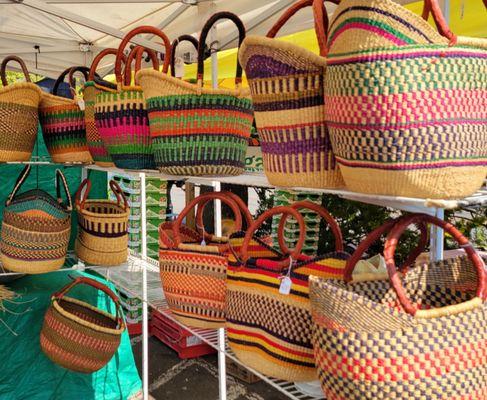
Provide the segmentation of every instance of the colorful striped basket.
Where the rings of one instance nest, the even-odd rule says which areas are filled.
[[[15,56],[9,56],[3,59],[0,68],[0,77],[3,85],[0,89],[0,162],[11,162],[28,161],[31,157],[37,136],[38,122],[38,108],[42,93],[41,89],[36,85],[31,82],[27,68],[23,60]],[[19,63],[25,76],[26,83],[16,83],[8,85],[6,74],[6,68],[9,61],[15,61]]]
[[[117,351],[121,340],[121,336],[125,329],[121,306],[118,297],[105,285],[93,279],[86,277],[79,277],[52,296],[51,303],[45,315],[40,337],[40,346],[45,355],[53,362],[71,371],[86,373],[92,373],[101,369],[109,362]],[[115,317],[85,302],[65,295],[73,288],[81,284],[88,285],[103,292],[111,298],[117,308]]]
[[[226,275],[229,245],[227,237],[216,237],[205,233],[191,228],[182,224],[184,219],[192,209],[198,206],[198,213],[209,200],[219,199],[230,207],[235,215],[237,230],[241,227],[243,214],[249,225],[252,219],[246,206],[241,208],[231,195],[226,192],[213,192],[201,195],[188,204],[180,214],[174,223],[163,223],[159,228],[159,236],[160,249],[159,254],[161,282],[168,305],[177,320],[189,326],[200,328],[211,329],[222,327],[225,321]]]
[[[64,71],[58,79],[53,89],[52,94],[43,93],[39,108],[39,116],[45,143],[53,162],[62,163],[92,163],[93,160],[89,151],[86,135],[84,111],[84,102],[80,99],[68,99],[57,95],[57,91],[65,76],[69,74],[69,82],[72,90],[74,93],[74,83],[73,74],[78,71],[84,74],[86,80],[87,80],[89,69],[85,67],[72,67]]]
[[[71,199],[64,175],[60,170],[56,170],[56,180],[57,200],[41,189],[33,189],[17,195],[18,191],[30,173],[30,165],[27,165],[20,175],[12,191],[7,200],[3,213],[3,219],[0,240],[0,259],[4,268],[14,272],[33,274],[44,273],[61,268],[64,263],[67,252],[71,230],[71,212],[72,208]],[[60,192],[61,181],[66,193],[67,199],[67,205],[63,204]]]
[[[178,45],[183,42],[188,42],[192,44],[196,50],[197,53],[199,45],[199,44],[198,40],[194,37],[190,35],[185,34],[180,36],[172,42],[171,49],[171,76],[174,77],[176,76],[176,50]]]
[[[91,187],[90,179],[85,179],[80,185],[76,194],[75,203],[78,216],[78,235],[75,244],[76,255],[82,260],[93,265],[108,266],[120,265],[127,260],[128,252],[128,222],[130,211],[126,197],[118,184],[113,179],[109,182],[112,192],[117,196],[117,202],[106,200],[87,200]]]
[[[313,321],[313,345],[323,391],[327,399],[367,400],[426,399],[430,400],[461,399],[484,400],[487,394],[487,334],[486,271],[484,263],[467,239],[450,224],[430,216],[414,214],[400,221],[389,234],[384,253],[389,276],[369,278],[354,277],[354,281],[347,283],[341,280],[325,280],[315,276],[310,279],[310,292]],[[443,228],[456,240],[468,255],[417,266],[402,275],[395,268],[394,253],[397,242],[407,226],[413,222],[431,223]]]
[[[230,259],[227,275],[227,335],[231,349],[242,362],[259,372],[274,378],[291,381],[312,381],[317,379],[311,336],[312,323],[310,309],[308,281],[310,275],[315,275],[325,278],[342,278],[346,261],[349,255],[343,251],[342,235],[337,223],[324,208],[308,201],[295,203],[292,207],[279,206],[264,212],[247,231],[233,234],[230,238],[230,244],[235,253]],[[334,234],[336,251],[313,258],[300,254],[305,238],[305,223],[303,217],[297,210],[301,208],[307,208],[316,212],[325,219]],[[298,222],[300,229],[300,235],[295,249],[291,252],[284,244],[283,231],[286,218],[282,218],[279,229],[281,252],[274,250],[253,234],[266,219],[278,214],[291,214]]]
[[[141,26],[130,31],[125,37],[119,47],[115,67],[115,73],[117,81],[117,90],[100,87],[96,96],[95,109],[95,120],[98,130],[107,150],[116,166],[120,168],[133,169],[155,169],[152,144],[144,94],[137,81],[135,85],[127,85],[122,74],[122,56],[126,46],[135,35],[147,33],[157,36],[163,40],[167,55],[164,60],[163,73],[168,71],[171,48],[169,39],[163,32],[156,28],[148,26]]]
[[[296,185],[317,188],[334,188],[344,186],[332,149],[328,130],[325,123],[324,110],[324,86],[326,62],[326,34],[328,19],[323,0],[301,0],[292,5],[281,17],[268,33],[266,37],[248,36],[244,42],[239,54],[240,61],[244,67],[249,84],[255,111],[255,118],[260,140],[264,165],[264,171],[271,184],[284,187]],[[274,39],[278,31],[298,10],[313,5],[315,29],[320,49],[320,56],[295,44]]]
[[[474,193],[482,184],[487,172],[487,40],[456,37],[446,25],[437,0],[426,0],[425,15],[432,11],[439,33],[419,16],[390,0],[343,0],[339,5],[330,24],[328,39],[327,78],[325,82],[325,100],[326,116],[334,151],[347,187],[353,191],[374,194],[431,198],[460,198]]]
[[[203,87],[205,42],[210,29],[219,19],[229,19],[237,25],[239,32],[239,47],[245,36],[245,29],[238,16],[227,12],[220,12],[211,17],[206,23],[202,30],[199,42],[197,85],[157,72],[147,70],[139,72],[137,76],[146,97],[156,165],[163,172],[176,175],[238,175],[244,171],[246,151],[253,118],[252,103],[247,89],[240,88],[242,71],[238,61],[234,90],[224,89],[214,89]]]

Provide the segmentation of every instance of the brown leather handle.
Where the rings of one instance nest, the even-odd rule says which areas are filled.
[[[166,55],[163,66],[162,71],[165,73],[167,73],[170,61],[171,45],[169,40],[165,33],[161,31],[161,30],[151,26],[140,26],[128,32],[122,41],[118,49],[117,56],[115,63],[115,74],[118,84],[123,84],[122,67],[122,58],[125,48],[132,38],[137,35],[142,34],[152,34],[159,37],[163,40],[163,44],[166,50]]]
[[[52,95],[57,95],[60,86],[64,81],[67,75],[69,79],[68,81],[70,88],[73,89],[75,85],[74,77],[73,76],[75,72],[79,72],[83,74],[85,81],[88,81],[88,78],[90,70],[88,67],[82,66],[76,66],[65,69],[59,76],[55,82],[52,91]],[[101,78],[95,73],[96,80]]]
[[[400,237],[410,224],[429,223],[441,228],[453,238],[464,249],[477,272],[478,285],[477,285],[476,296],[484,300],[487,296],[486,287],[487,274],[485,264],[472,245],[462,233],[450,223],[432,216],[424,214],[412,214],[405,217],[394,226],[387,238],[384,250],[384,255],[389,276],[392,285],[397,295],[399,301],[404,310],[408,313],[414,316],[418,310],[416,306],[412,304],[402,284],[401,277],[395,266],[394,255]]]
[[[194,37],[190,35],[185,34],[180,36],[172,42],[171,53],[171,76],[175,77],[175,67],[176,49],[178,45],[182,42],[186,41],[192,43],[196,50],[197,52],[198,50],[198,40]]]
[[[115,195],[117,198],[117,204],[119,207],[122,201],[123,201],[124,205],[124,210],[128,210],[129,206],[128,201],[123,191],[117,182],[113,180],[110,180],[109,184],[112,191]]]
[[[129,86],[132,80],[132,64],[135,59],[135,66],[134,73],[137,73],[141,69],[143,56],[145,52],[149,57],[151,61],[154,70],[159,70],[159,61],[156,52],[150,49],[148,49],[142,46],[134,46],[128,55],[125,66],[124,82],[126,86]]]
[[[117,54],[117,49],[113,48],[107,48],[98,53],[96,57],[94,58],[89,71],[88,79],[89,81],[93,81],[95,77],[96,70],[99,64],[102,59],[109,55],[113,55],[116,56]],[[124,54],[122,54],[122,61],[125,65],[126,61],[126,58]]]
[[[211,27],[218,21],[222,19],[228,19],[235,23],[237,27],[239,35],[238,44],[239,49],[246,35],[245,26],[238,16],[230,12],[225,11],[214,14],[205,24],[202,29],[199,40],[198,51],[197,82],[199,86],[202,87],[204,78],[204,60],[206,40]],[[242,80],[242,68],[237,56],[237,62],[235,82],[236,86],[239,86]]]
[[[436,26],[439,33],[450,41],[450,45],[455,45],[457,41],[457,37],[450,29],[443,14],[440,6],[437,0],[424,0],[423,7],[422,17],[427,21],[431,12]],[[487,8],[487,0],[484,0],[484,4]]]
[[[289,206],[292,208],[298,210],[303,209],[307,209],[311,210],[315,212],[325,220],[328,224],[332,232],[335,239],[335,251],[342,251],[344,250],[342,233],[339,226],[337,222],[329,212],[323,207],[310,201],[300,201],[294,203]],[[284,228],[287,220],[287,216],[285,216],[279,221],[278,232],[278,240],[280,248],[283,254],[289,254],[290,252],[289,248],[286,246],[284,236]]]
[[[81,182],[81,183],[77,190],[77,191],[75,195],[75,203],[76,207],[82,210],[85,208],[85,203],[88,197],[91,190],[91,185],[92,187],[91,181],[87,178]],[[83,195],[83,190],[86,186],[86,188]]]
[[[57,198],[58,204],[62,205],[61,189],[61,182],[62,184],[63,189],[64,189],[67,201],[67,206],[65,207],[67,211],[71,211],[72,209],[72,200],[70,192],[67,183],[66,179],[64,175],[61,170],[57,169],[56,170],[56,188]]]
[[[8,83],[6,76],[6,70],[7,64],[11,61],[16,61],[20,66],[24,75],[26,82],[31,82],[30,76],[27,67],[25,63],[20,57],[14,55],[10,55],[6,57],[5,57],[2,62],[0,66],[0,77],[3,85],[7,87]]]
[[[372,231],[367,236],[358,246],[352,255],[347,261],[344,271],[344,280],[348,282],[352,281],[353,276],[353,272],[357,263],[361,260],[364,253],[385,234],[389,233],[394,226],[400,221],[408,216],[402,216],[402,217],[390,219],[380,226]],[[420,230],[420,241],[416,247],[407,258],[400,268],[401,272],[405,272],[409,266],[413,264],[417,258],[425,249],[428,243],[428,232],[426,224],[420,222],[418,226]]]

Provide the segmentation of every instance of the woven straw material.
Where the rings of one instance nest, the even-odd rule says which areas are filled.
[[[151,169],[155,168],[149,124],[144,96],[141,88],[137,86],[122,86],[120,91],[105,89],[100,87],[96,95],[95,110],[95,123],[107,151],[115,165],[120,168],[133,169]]]
[[[332,144],[347,187],[354,191],[373,194],[434,198],[458,198],[470,195],[481,186],[487,172],[487,40],[471,40],[460,38],[455,46],[451,44],[420,17],[389,0],[344,0],[337,8],[330,27],[325,89],[326,120],[330,131]]]
[[[142,70],[135,77],[142,87],[146,97],[156,165],[162,172],[178,175],[238,175],[244,171],[246,151],[250,135],[253,117],[251,100],[248,91],[244,89],[231,90],[200,88],[195,85],[153,70]]]
[[[36,141],[38,124],[38,108],[41,98],[42,92],[35,84],[29,83],[16,83],[8,86],[0,88],[0,162],[27,161],[29,160]]]
[[[39,114],[45,143],[53,161],[62,163],[67,162],[93,163],[93,160],[88,149],[85,126],[84,113],[79,107],[75,100],[65,98],[45,93],[43,93],[39,108]]]
[[[52,361],[72,371],[91,373],[103,368],[110,360],[119,347],[121,334],[126,329],[124,325],[117,327],[118,323],[116,318],[81,301],[67,297],[60,299],[54,299],[45,316],[40,338],[41,349]]]
[[[84,90],[85,112],[85,120],[87,144],[90,153],[95,163],[96,164],[103,167],[112,167],[114,164],[106,149],[96,126],[95,119],[95,105],[97,89],[95,86],[94,82],[86,82]]]
[[[448,314],[430,318],[416,317],[404,312],[398,304],[396,294],[388,279],[347,284],[337,280],[323,280],[313,276],[310,281],[310,292],[314,325],[313,340],[316,361],[323,390],[327,399],[337,400],[450,399],[485,399],[487,391],[487,329],[487,307],[485,302],[474,296],[477,283],[476,271],[465,257],[414,267],[403,279],[405,288],[413,303],[423,309],[439,308],[448,305],[453,305]]]
[[[292,186],[296,181],[301,186],[319,188],[336,188],[344,185],[333,154],[328,130],[324,118],[324,79],[326,59],[295,45],[266,37],[248,36],[244,41],[239,54],[240,61],[246,72],[254,105],[255,118],[261,144],[264,164],[264,170],[271,184],[279,186]]]

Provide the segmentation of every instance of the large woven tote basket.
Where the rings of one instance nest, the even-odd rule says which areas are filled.
[[[82,73],[87,81],[89,69],[86,67],[73,67],[65,70],[59,77],[54,86],[51,94],[43,93],[39,108],[39,116],[45,143],[53,162],[64,163],[92,163],[93,160],[89,151],[86,136],[84,110],[84,106],[80,99],[74,98],[66,98],[57,95],[57,91],[67,74],[72,92],[75,92],[75,86],[73,74],[78,71]]]
[[[330,24],[325,92],[326,121],[330,130],[333,148],[347,187],[351,190],[364,193],[433,198],[459,198],[472,194],[481,186],[487,171],[487,40],[456,37],[446,25],[437,0],[425,0],[425,18],[431,10],[439,32],[418,16],[390,0],[344,0],[339,5]]]
[[[19,57],[13,56],[9,56],[3,59],[0,68],[0,77],[3,85],[0,89],[0,162],[28,161],[31,157],[37,136],[38,128],[38,108],[42,93],[41,89],[31,82],[25,63]],[[11,61],[15,61],[19,63],[25,76],[26,83],[16,83],[8,85],[6,74],[7,63]]]
[[[487,394],[487,358],[485,345],[487,338],[486,269],[482,260],[465,237],[450,224],[427,215],[413,214],[399,221],[388,235],[384,253],[388,274],[375,278],[355,276],[350,284],[339,280],[324,280],[314,276],[309,280],[314,325],[313,338],[315,357],[324,394],[329,399],[365,400],[426,399],[430,400],[459,399],[484,400]],[[444,229],[466,252],[467,256],[415,266],[404,275],[396,271],[393,257],[397,242],[408,225],[415,222],[432,223]]]
[[[253,119],[252,104],[248,90],[241,88],[242,69],[238,61],[235,81],[236,89],[211,89],[203,86],[205,46],[207,36],[212,26],[220,19],[229,19],[237,25],[239,32],[239,47],[245,36],[245,29],[240,19],[234,14],[227,12],[221,12],[212,16],[202,29],[199,41],[197,85],[158,72],[146,70],[138,73],[137,78],[143,88],[147,101],[151,133],[153,139],[154,153],[157,167],[163,172],[176,175],[238,175],[244,171],[246,152]]]
[[[241,229],[243,214],[249,227],[252,218],[245,205],[239,205],[233,196],[226,192],[216,192],[201,195],[188,204],[178,217],[175,222],[162,224],[159,229],[160,241],[159,259],[160,263],[160,273],[163,290],[170,309],[177,320],[192,327],[212,329],[222,327],[225,321],[226,276],[228,260],[228,237],[216,237],[212,235],[207,235],[202,227],[196,231],[182,224],[184,219],[192,209],[198,206],[198,212],[209,200],[219,199],[231,208],[235,216],[236,229]]]
[[[40,346],[45,355],[55,363],[69,370],[84,373],[92,373],[101,369],[110,361],[120,345],[121,336],[125,329],[125,325],[119,300],[115,294],[105,285],[93,279],[86,277],[79,277],[52,296],[51,303],[45,315],[40,337]],[[65,295],[73,288],[79,284],[89,285],[103,292],[112,299],[116,307],[116,315],[114,316],[99,309],[87,303]]]
[[[326,62],[326,34],[328,19],[323,0],[301,0],[292,5],[281,17],[267,34],[267,37],[255,36],[248,36],[240,49],[239,57],[247,76],[254,105],[255,119],[261,145],[264,164],[264,171],[271,184],[282,186],[291,186],[299,183],[299,187],[332,188],[344,186],[332,149],[328,130],[325,123],[324,104],[324,86]],[[315,28],[320,50],[320,56],[293,43],[274,39],[279,30],[298,10],[313,5]]]
[[[78,215],[78,235],[75,244],[75,252],[80,259],[91,264],[103,266],[112,266],[121,264],[127,260],[128,252],[128,220],[130,211],[126,197],[118,184],[112,180],[108,183],[117,198],[116,202],[108,200],[88,200],[91,184],[90,179],[85,179],[81,184],[76,194],[75,204]]]
[[[171,49],[170,41],[164,33],[156,28],[148,26],[141,26],[130,31],[120,44],[115,64],[115,72],[117,83],[117,89],[113,90],[102,86],[97,86],[98,91],[95,104],[95,120],[98,131],[110,156],[117,167],[129,169],[155,169],[152,143],[144,94],[136,79],[134,86],[126,82],[122,73],[122,58],[125,48],[132,38],[139,34],[152,34],[162,39],[166,52],[163,67],[163,73],[167,72],[169,66]],[[158,66],[153,65],[158,71]]]
[[[21,173],[12,191],[7,200],[3,213],[3,219],[0,240],[0,258],[4,267],[11,271],[32,274],[43,273],[59,269],[64,264],[71,232],[71,212],[72,208],[71,199],[64,175],[60,170],[56,170],[56,187],[57,195],[56,199],[46,192],[40,189],[32,189],[20,194],[16,194],[28,176],[31,168],[28,164]],[[62,203],[60,188],[62,183],[67,199],[67,204]]]

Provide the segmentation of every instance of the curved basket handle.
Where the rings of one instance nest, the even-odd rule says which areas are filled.
[[[176,49],[178,45],[182,42],[186,41],[192,43],[196,50],[197,52],[198,50],[198,40],[194,37],[190,35],[185,34],[180,36],[172,42],[171,51],[171,57],[170,61],[171,69],[171,76],[175,77],[175,67]]]
[[[135,64],[134,75],[141,69],[142,64],[143,54],[146,53],[149,57],[151,61],[154,70],[159,70],[159,61],[156,52],[150,49],[148,49],[142,46],[135,46],[130,52],[125,63],[124,82],[126,86],[130,85],[132,78],[132,63],[135,59]]]
[[[57,200],[60,205],[64,204],[63,203],[63,199],[62,201],[60,186],[61,188],[60,182],[61,180],[66,196],[67,202],[67,206],[65,207],[67,211],[72,211],[72,200],[67,183],[66,179],[64,175],[61,170],[57,169],[56,170],[56,188]]]
[[[55,82],[52,91],[52,95],[57,95],[58,90],[61,84],[68,75],[69,79],[69,85],[72,90],[75,85],[73,74],[76,72],[80,72],[84,75],[85,81],[88,81],[88,78],[90,70],[88,67],[80,66],[76,66],[74,67],[70,67],[63,71]],[[101,78],[95,74],[95,78],[99,79]]]
[[[88,81],[93,81],[95,77],[97,67],[102,59],[109,55],[113,55],[116,56],[117,54],[117,49],[113,48],[107,48],[98,53],[96,57],[94,58],[92,63],[90,69],[88,77]],[[122,61],[125,65],[126,63],[126,58],[124,54],[122,56]]]
[[[439,33],[450,41],[450,46],[455,45],[457,41],[457,36],[451,31],[439,5],[438,0],[424,0],[423,6],[422,17],[424,19],[427,21],[431,12],[436,26]],[[487,8],[487,0],[484,0],[484,4]]]
[[[337,222],[329,212],[323,207],[312,202],[308,201],[300,201],[294,203],[290,205],[290,207],[297,210],[303,209],[308,209],[314,211],[328,223],[335,239],[335,248],[336,252],[344,250],[342,233],[339,226]],[[287,220],[287,216],[285,216],[279,221],[278,232],[278,239],[279,245],[283,254],[289,254],[290,252],[289,248],[286,246],[284,238],[284,228]]]
[[[91,190],[91,183],[90,179],[86,178],[81,182],[81,183],[75,195],[75,206],[81,210],[84,209],[85,203],[88,197]],[[86,187],[86,188],[83,194],[83,189]]]
[[[152,34],[162,39],[164,47],[165,47],[167,56],[165,57],[162,72],[167,73],[170,61],[171,45],[169,40],[165,33],[158,29],[154,27],[150,26],[141,26],[132,30],[126,34],[120,45],[118,49],[117,56],[115,63],[115,74],[117,82],[120,86],[123,82],[122,69],[122,58],[126,46],[130,41],[133,37],[139,34]]]
[[[10,205],[10,204],[18,191],[25,181],[29,175],[31,170],[31,168],[30,164],[27,164],[23,169],[19,175],[13,188],[12,191],[8,197],[5,204],[6,206]]]
[[[203,27],[200,35],[198,49],[197,84],[201,87],[203,87],[204,73],[204,58],[206,39],[211,28],[216,22],[222,19],[230,19],[237,27],[239,33],[238,48],[239,49],[246,35],[245,26],[238,16],[230,12],[224,12],[219,12],[210,17]],[[237,56],[237,61],[235,83],[238,88],[240,86],[242,79],[242,67]]]
[[[380,226],[368,234],[364,240],[363,239],[347,262],[344,271],[344,279],[347,283],[353,280],[353,272],[357,263],[361,260],[364,253],[375,243],[385,234],[390,232],[393,227],[407,216],[401,216],[401,217],[390,219]],[[415,261],[420,254],[424,251],[428,243],[428,234],[427,225],[424,223],[419,223],[418,226],[420,230],[420,241],[416,247],[407,258],[400,268],[401,272],[405,272]]]
[[[485,264],[472,245],[462,233],[450,223],[432,216],[424,214],[412,214],[407,216],[397,223],[388,235],[384,251],[384,255],[389,276],[392,285],[397,295],[399,301],[404,310],[411,315],[415,315],[419,310],[412,304],[402,284],[401,278],[396,268],[394,260],[394,255],[398,241],[403,233],[411,223],[429,223],[441,228],[459,243],[460,247],[464,249],[477,272],[478,286],[477,284],[476,296],[484,300],[487,295],[486,291],[487,275]],[[426,318],[428,314],[436,315],[440,309],[422,310],[422,316]],[[446,309],[451,306],[441,307]]]
[[[7,64],[11,61],[16,61],[20,66],[24,75],[26,82],[31,82],[30,76],[27,67],[25,63],[20,57],[14,55],[10,55],[6,57],[5,57],[2,62],[0,66],[0,77],[3,85],[7,87],[8,84],[6,76],[6,70]]]
[[[117,205],[120,206],[122,200],[123,200],[124,206],[123,206],[125,211],[129,209],[129,206],[128,201],[123,191],[117,182],[113,180],[110,180],[109,184],[112,191],[116,196],[117,198]]]

